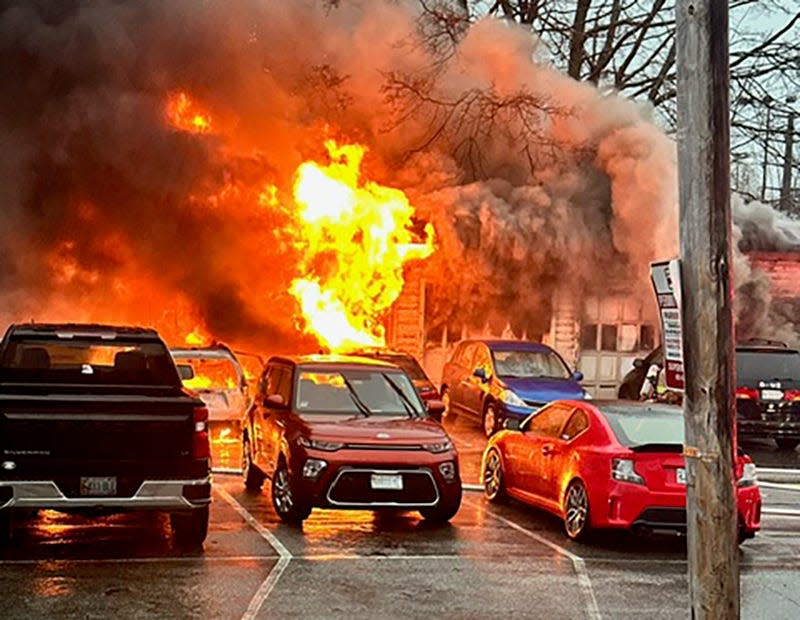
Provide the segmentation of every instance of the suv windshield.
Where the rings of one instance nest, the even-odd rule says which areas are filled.
[[[368,409],[369,415],[424,415],[424,409],[410,380],[405,374],[388,369],[374,370],[360,370],[300,369],[297,380],[295,402],[296,410],[300,413],[355,413],[359,411],[358,399]]]
[[[232,360],[225,358],[202,358],[176,357],[176,364],[190,364],[194,372],[194,377],[183,381],[184,386],[193,390],[210,389],[227,389],[234,390],[240,387],[240,379],[237,369]]]
[[[800,381],[800,352],[788,349],[784,350],[767,351],[763,350],[736,350],[736,371],[738,383],[756,383],[760,381]]]
[[[10,381],[74,384],[139,385],[174,387],[179,385],[179,380],[173,360],[164,344],[157,341],[119,341],[107,342],[96,339],[20,338],[9,341],[0,366],[0,379]]]
[[[527,351],[523,350],[505,351],[492,351],[497,375],[501,377],[531,377],[567,379],[571,376],[569,370],[557,354],[551,351]]]

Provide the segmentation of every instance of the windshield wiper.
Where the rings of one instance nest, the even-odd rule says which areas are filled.
[[[372,415],[372,411],[367,406],[358,395],[355,389],[346,377],[342,374],[342,378],[345,385],[349,391],[351,398],[355,404],[358,409],[360,414],[365,417],[368,417]]]
[[[414,407],[411,401],[398,385],[385,373],[381,373],[381,375],[384,379],[401,398],[404,406],[409,414],[414,414],[419,415],[420,411]]]

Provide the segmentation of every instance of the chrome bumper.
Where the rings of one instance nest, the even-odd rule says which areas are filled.
[[[212,478],[206,477],[201,479],[179,480],[145,480],[131,497],[66,497],[53,481],[18,481],[0,480],[0,489],[10,488],[14,491],[12,497],[0,505],[0,509],[5,508],[36,508],[62,510],[74,508],[93,508],[146,509],[156,510],[197,508],[210,503],[210,498],[187,499],[183,494],[183,487],[210,484]]]

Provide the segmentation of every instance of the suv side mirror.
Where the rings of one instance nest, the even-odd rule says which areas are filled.
[[[579,382],[583,380],[584,376],[582,372],[577,370],[572,373],[572,377],[575,381]]]
[[[182,381],[190,380],[194,378],[195,374],[193,368],[190,364],[176,364],[179,376]]]
[[[264,406],[267,408],[272,408],[283,409],[287,408],[287,404],[285,401],[283,396],[279,394],[271,394],[264,399]]]
[[[633,360],[633,367],[637,369],[640,369],[644,367],[644,360],[641,358],[637,358]]]
[[[480,379],[481,381],[486,382],[488,379],[487,374],[484,368],[480,367],[477,367],[473,372],[473,376],[474,376]]]
[[[425,402],[425,407],[427,412],[432,418],[438,422],[442,422],[442,416],[444,412],[445,408],[444,404],[441,400],[433,399]]]
[[[503,422],[503,428],[506,430],[515,431],[519,431],[521,427],[521,420],[514,418],[505,418]]]

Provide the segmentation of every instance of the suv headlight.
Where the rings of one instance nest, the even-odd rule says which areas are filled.
[[[620,459],[616,458],[612,460],[612,470],[611,474],[612,478],[616,480],[629,482],[637,484],[644,484],[644,479],[634,471],[634,462],[629,459]]]
[[[737,483],[739,487],[749,487],[757,485],[756,470],[756,465],[753,463],[744,463],[742,475],[738,480]]]
[[[344,443],[312,439],[308,439],[302,436],[297,439],[299,444],[307,448],[315,449],[323,451],[336,451],[344,447]]]
[[[505,389],[500,392],[499,399],[504,403],[516,406],[527,406],[527,404],[517,395],[513,391],[509,389]]]
[[[423,444],[422,448],[432,453],[442,453],[450,450],[454,447],[452,443],[449,439],[445,439],[439,442],[428,444]]]

